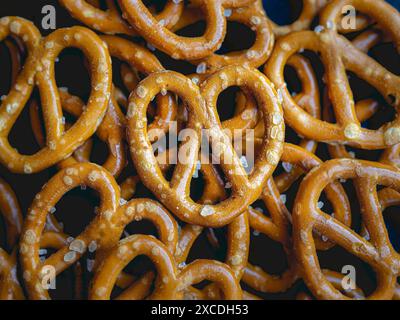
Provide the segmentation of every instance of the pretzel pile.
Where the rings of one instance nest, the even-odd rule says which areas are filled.
[[[55,299],[60,277],[66,277],[72,289],[69,298],[101,300],[182,299],[217,300],[263,299],[279,293],[293,299],[400,299],[399,219],[391,219],[386,209],[400,204],[400,78],[398,70],[389,63],[381,63],[384,56],[398,62],[400,50],[400,13],[384,0],[303,0],[302,12],[291,25],[279,26],[268,17],[261,0],[168,0],[160,11],[158,1],[124,0],[59,0],[59,10],[64,10],[83,25],[57,29],[46,36],[29,20],[14,16],[0,18],[0,40],[9,55],[10,90],[1,97],[0,114],[0,228],[4,233],[0,239],[0,300]],[[56,64],[66,48],[80,50],[90,83],[88,97],[81,96],[59,85]],[[14,147],[13,129],[24,113],[25,136],[30,131],[38,146],[38,152],[25,154]],[[56,211],[70,194],[85,200],[95,198],[100,202],[92,214],[74,203],[69,204],[77,213],[65,222]],[[254,41],[247,50],[229,51],[231,26],[245,25],[254,35]],[[45,173],[47,181],[41,190],[13,181],[13,177],[27,176],[31,182]],[[267,245],[257,245],[264,236],[279,245],[286,261],[281,261]],[[394,120],[382,122],[381,107],[394,109]],[[69,234],[71,220],[75,226],[89,221],[78,234]],[[31,195],[28,208],[18,192],[22,187]],[[156,235],[139,227],[145,219],[156,229]],[[280,272],[271,272],[273,263],[287,264]],[[82,88],[88,84],[77,76],[73,81]],[[354,28],[350,30],[343,20],[354,18]],[[197,244],[205,240],[207,249],[199,250]],[[232,101],[222,98],[233,89]],[[241,42],[241,34],[235,29],[235,40]],[[383,46],[390,47],[390,53],[381,53]],[[95,148],[100,141],[107,149]],[[345,15],[353,7],[355,15]],[[205,26],[198,35],[200,23]],[[345,271],[354,268],[354,275]]]

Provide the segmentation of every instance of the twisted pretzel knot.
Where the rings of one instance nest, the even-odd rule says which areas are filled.
[[[231,269],[222,263],[215,261],[197,260],[185,267],[182,271],[178,272],[174,259],[169,251],[163,243],[151,237],[142,235],[135,235],[120,241],[117,247],[112,250],[108,256],[99,267],[98,272],[96,273],[90,293],[90,298],[95,299],[109,299],[113,286],[116,281],[118,275],[130,261],[139,255],[146,255],[152,260],[158,271],[156,288],[150,298],[153,299],[179,299],[182,295],[184,289],[193,284],[198,283],[204,280],[208,280],[216,282],[224,293],[225,299],[241,299],[241,289]]]
[[[317,230],[342,247],[370,265],[376,271],[378,284],[375,292],[368,299],[389,299],[393,296],[400,269],[399,256],[391,246],[383,219],[375,185],[388,185],[395,189],[399,188],[399,172],[393,167],[366,161],[345,159],[329,160],[309,173],[302,183],[297,194],[296,203],[293,213],[293,231],[294,244],[297,258],[302,268],[306,282],[315,297],[325,299],[348,299],[344,295],[334,288],[324,276],[320,268],[316,254],[314,241],[311,232]],[[363,221],[371,239],[369,242],[332,217],[318,209],[316,205],[321,192],[327,184],[340,178],[345,179],[354,179],[360,204]]]
[[[344,37],[337,35],[334,29],[327,29],[319,34],[305,31],[288,35],[280,40],[265,70],[266,73],[281,91],[283,96],[283,106],[288,124],[303,136],[328,143],[340,143],[367,149],[380,149],[398,143],[398,121],[396,120],[375,131],[362,128],[356,116],[353,96],[348,83],[345,70],[350,70],[379,90],[382,94],[394,107],[398,108],[398,85],[400,78],[391,73],[376,62],[353,46]],[[285,86],[283,74],[283,69],[288,58],[296,52],[303,49],[307,49],[321,53],[321,57],[326,69],[326,79],[329,90],[329,95],[332,101],[337,123],[333,124],[318,120],[310,116],[299,108],[293,100]],[[376,2],[366,1],[372,6],[360,5],[360,8],[382,24],[385,30],[391,33],[396,42],[399,42],[394,34],[395,26],[400,26],[400,19],[397,14],[393,19],[381,19],[385,15],[389,16],[393,9],[389,6],[383,6],[380,1]],[[323,16],[322,20],[325,24],[328,16]],[[352,3],[359,5],[356,1]],[[376,9],[380,10],[378,15]]]
[[[111,67],[108,51],[101,41],[92,31],[79,27],[74,27],[67,29],[59,29],[41,41],[36,29],[31,23],[19,18],[7,17],[2,19],[0,30],[0,39],[4,39],[8,35],[23,36],[29,55],[23,69],[10,92],[2,103],[0,110],[1,123],[0,128],[0,162],[13,172],[29,174],[43,170],[67,157],[94,133],[101,121],[106,111],[111,89]],[[64,132],[59,94],[55,83],[54,70],[54,62],[61,50],[72,45],[82,50],[87,57],[92,71],[92,90],[86,110],[69,131]],[[23,108],[33,89],[35,80],[41,94],[43,114],[47,137],[47,145],[37,153],[29,156],[20,154],[9,145],[8,136],[12,127]],[[96,91],[96,87],[102,89]]]
[[[265,78],[259,72],[239,67],[230,66],[222,69],[213,75],[202,85],[201,90],[188,79],[174,72],[154,73],[142,81],[130,98],[130,108],[128,116],[128,132],[131,148],[131,154],[138,173],[146,187],[150,189],[166,207],[184,221],[197,225],[222,226],[230,222],[237,216],[253,201],[259,196],[264,182],[268,179],[278,162],[281,153],[284,127],[280,106],[273,89]],[[163,176],[152,151],[146,132],[146,122],[145,113],[150,99],[163,89],[174,92],[180,96],[187,104],[189,111],[189,122],[188,127],[197,135],[190,137],[190,145],[189,154],[184,163],[179,162],[176,168],[171,182],[167,182]],[[263,144],[252,174],[248,178],[230,142],[222,131],[218,118],[215,105],[219,92],[232,85],[242,85],[253,92],[264,115],[264,119],[267,130]],[[210,129],[210,135],[213,141],[221,141],[222,169],[232,184],[233,196],[216,205],[209,205],[203,206],[194,202],[190,198],[188,189],[197,158],[200,144],[199,133],[201,128]],[[136,148],[139,143],[144,147],[141,151]],[[224,159],[232,160],[224,163]],[[237,193],[242,198],[236,198]]]
[[[41,287],[42,267],[47,266],[54,266],[57,275],[76,262],[86,251],[90,245],[94,243],[98,249],[95,261],[95,267],[108,250],[116,245],[126,225],[134,220],[138,221],[144,218],[153,221],[159,231],[160,237],[171,250],[175,249],[178,238],[177,224],[162,207],[153,201],[144,199],[136,199],[121,206],[119,188],[111,174],[103,168],[93,164],[82,163],[59,171],[36,197],[26,219],[20,245],[21,262],[25,271],[24,278],[29,296],[33,299],[45,299],[49,298],[48,292]],[[38,252],[40,245],[40,239],[45,227],[46,217],[59,199],[66,193],[79,185],[86,185],[100,193],[101,203],[99,213],[80,235],[68,246],[64,246],[43,262],[39,261]]]

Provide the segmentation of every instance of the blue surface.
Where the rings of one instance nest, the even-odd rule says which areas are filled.
[[[290,20],[290,13],[289,0],[263,0],[264,6],[272,20],[273,20],[279,24],[287,24]],[[386,0],[395,7],[400,11],[400,0]]]

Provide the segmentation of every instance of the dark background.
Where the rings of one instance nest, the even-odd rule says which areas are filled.
[[[94,207],[98,205],[98,196],[92,191],[72,190],[57,205],[56,217],[65,224],[65,232],[74,236],[78,235],[91,220],[94,214]],[[56,71],[58,85],[68,87],[70,92],[86,100],[90,89],[89,78],[85,68],[82,55],[76,49],[65,49],[61,55]],[[28,0],[14,0],[0,6],[0,17],[10,15],[18,15],[33,21],[39,29],[42,20],[41,8],[48,3],[57,7],[57,28],[80,24],[72,18],[56,1]],[[0,165],[0,176],[10,183],[17,194],[24,216],[34,197],[44,184],[58,171],[55,167],[30,176],[12,174]],[[273,242],[263,235],[256,236],[252,234],[250,260],[254,264],[260,265],[266,271],[273,274],[280,274],[286,267],[285,255],[280,245]],[[319,255],[322,266],[339,272],[344,264],[354,264],[357,269],[358,283],[368,294],[375,288],[375,275],[369,267],[340,248],[336,247],[326,252],[320,252]],[[10,135],[10,141],[21,153],[32,154],[40,149],[35,140],[31,131],[27,109],[26,107]],[[382,109],[364,126],[375,127],[393,117],[393,111],[375,90],[351,74],[351,83],[357,98],[374,97],[382,103]],[[197,240],[188,261],[198,258],[208,258],[224,260],[226,250],[225,227],[215,231],[221,245],[217,248],[213,247],[208,240],[205,233]],[[291,23],[301,11],[301,1],[267,0],[265,5],[268,15],[279,24]],[[230,23],[228,27],[228,35],[220,52],[249,48],[254,38],[253,33],[244,26]],[[400,74],[400,65],[399,58],[391,44],[382,44],[371,50],[370,54],[396,74]],[[0,68],[4,76],[0,78],[0,96],[9,91],[10,60],[7,49],[2,42],[0,46]],[[57,278],[58,288],[52,294],[54,298],[71,298],[73,294],[73,275],[69,269]],[[394,209],[387,209],[386,220],[394,244],[399,250],[400,220]],[[185,62],[176,62],[159,52],[155,52],[165,67],[186,73],[194,72],[195,67]],[[218,102],[221,119],[228,119],[230,115],[223,106],[232,105],[237,89],[232,88],[223,93]],[[157,234],[155,228],[149,223],[141,222],[130,225],[127,229],[130,233],[141,232]],[[94,162],[102,163],[107,155],[107,147],[95,137]],[[289,292],[282,294],[262,294],[264,298],[279,299],[293,298],[299,288],[305,288],[300,281]],[[146,258],[140,258],[129,267],[132,272],[138,274],[150,266]],[[289,85],[292,90],[299,91],[301,86],[296,79],[296,75],[288,68],[287,73]],[[183,35],[201,34],[205,26],[201,23],[180,32]],[[379,156],[379,152],[353,150],[361,158],[376,160]],[[316,56],[306,52],[312,61],[319,78],[322,79],[323,67]],[[354,228],[358,229],[360,225],[359,209],[356,200],[352,202],[354,214]],[[298,185],[296,183],[287,194],[289,210],[291,208]],[[0,217],[0,246],[5,247],[5,231]],[[296,143],[299,139],[289,127],[287,133],[287,141]],[[323,159],[328,159],[326,148],[322,143],[316,153]],[[119,62],[113,60],[115,77],[114,81],[117,85],[122,83],[117,74]],[[131,164],[120,177],[119,181],[135,172]],[[193,184],[193,194],[201,192],[201,179]],[[139,186],[137,196],[151,196],[143,186]],[[352,186],[350,182],[346,185],[350,200],[355,199]],[[400,0],[392,0],[391,3],[400,6]],[[330,209],[329,201],[325,200],[325,208]],[[34,97],[39,98],[39,93],[35,92]],[[49,31],[41,30],[44,36]],[[66,115],[69,122],[74,120]],[[253,206],[263,206],[260,202]],[[160,1],[161,8],[165,1]],[[81,259],[84,266],[86,259]],[[91,280],[86,276],[85,281]],[[277,170],[278,174],[282,169]]]

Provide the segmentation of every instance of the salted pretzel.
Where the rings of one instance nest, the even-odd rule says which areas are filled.
[[[125,14],[128,21],[143,38],[149,43],[158,49],[166,53],[174,59],[192,60],[201,59],[211,54],[217,50],[222,43],[226,32],[226,20],[224,16],[223,4],[223,0],[203,0],[199,8],[204,11],[207,23],[207,27],[203,36],[191,38],[179,36],[169,30],[164,26],[150,13],[141,0],[119,0],[120,7]]]
[[[43,189],[35,198],[26,218],[20,244],[20,254],[26,288],[30,299],[49,299],[49,294],[41,285],[42,270],[44,266],[53,266],[57,275],[76,262],[88,249],[93,251],[98,248],[95,261],[95,270],[97,264],[108,250],[116,245],[120,238],[126,225],[133,221],[138,221],[142,219],[150,219],[157,227],[162,241],[173,250],[178,240],[178,231],[176,221],[159,204],[153,201],[144,199],[135,199],[125,204],[120,205],[120,195],[119,188],[111,174],[101,167],[90,163],[82,163],[59,171],[46,185]],[[46,217],[54,206],[65,193],[80,185],[86,185],[100,193],[101,204],[97,215],[86,229],[67,246],[62,247],[43,262],[39,261],[38,251],[40,247],[40,239],[45,227]]]
[[[379,90],[392,106],[398,107],[397,98],[400,78],[388,71],[368,56],[364,54],[343,37],[338,35],[331,29],[326,29],[319,33],[308,31],[293,33],[279,40],[265,71],[278,89],[283,100],[286,122],[300,134],[308,138],[329,143],[340,143],[365,149],[381,149],[396,144],[399,140],[397,119],[390,123],[386,124],[378,130],[370,130],[362,128],[356,116],[353,96],[349,86],[345,69],[350,70]],[[295,53],[304,49],[307,49],[321,53],[321,58],[325,66],[327,84],[337,123],[333,124],[313,118],[299,107],[290,95],[285,85],[283,71],[286,61]],[[396,14],[388,25],[387,20],[383,21],[392,33],[396,29],[390,29],[396,25],[400,26],[400,15]],[[377,7],[368,7],[368,11],[375,19]],[[388,14],[392,13],[392,7],[384,7],[382,14]]]
[[[227,228],[227,254],[224,262],[232,269],[238,281],[241,279],[247,262],[249,243],[249,226],[247,212],[245,212],[231,222]],[[227,197],[224,187],[225,185],[214,166],[210,164],[203,164],[200,169],[202,173],[204,182],[204,188],[203,193],[199,201],[201,203],[214,203]],[[178,265],[185,265],[188,256],[193,244],[204,229],[202,227],[188,224],[181,230],[178,244],[173,252]],[[155,275],[151,272],[146,274],[140,279],[136,280],[133,284],[129,279],[127,285],[122,285],[123,288],[129,286],[129,289],[124,291],[117,299],[142,299],[150,295],[152,282]],[[198,290],[192,287],[188,287],[184,294],[184,299],[217,299],[221,297],[221,293],[217,285],[211,284],[202,290]],[[122,283],[119,277],[117,284],[120,288]]]
[[[322,299],[348,299],[330,284],[321,271],[316,254],[312,232],[317,231],[330,239],[371,266],[377,274],[377,288],[374,293],[370,295],[367,299],[392,299],[400,271],[399,255],[391,246],[383,219],[376,189],[377,185],[388,185],[396,190],[400,189],[400,172],[392,167],[373,162],[349,159],[338,159],[328,161],[309,173],[303,181],[298,191],[293,212],[293,234],[296,257],[302,268],[303,274],[308,287],[315,297]],[[321,191],[330,183],[339,179],[354,179],[361,208],[362,218],[371,240],[368,241],[329,215],[317,208],[317,204]]]
[[[14,17],[6,17],[1,19],[0,39],[4,39],[8,34],[23,37],[29,53],[24,67],[11,91],[2,102],[0,110],[0,162],[13,172],[29,174],[40,171],[60,161],[68,156],[95,132],[105,113],[110,96],[111,86],[111,71],[110,58],[107,49],[99,38],[92,31],[79,27],[74,27],[67,29],[58,29],[40,42],[40,36],[35,27],[28,21]],[[88,58],[92,72],[92,90],[86,110],[70,130],[64,132],[59,94],[54,80],[54,62],[60,51],[69,46],[74,46],[82,50]],[[10,146],[8,137],[13,125],[21,112],[33,89],[36,80],[42,99],[42,106],[47,138],[47,146],[34,155],[22,155]],[[101,89],[96,91],[95,87]]]
[[[109,149],[109,155],[103,166],[106,169],[114,176],[118,176],[126,165],[126,149],[124,141],[124,131],[125,119],[113,94],[110,99],[108,109],[103,121],[96,132],[100,139],[108,145]],[[83,101],[77,97],[70,94],[64,89],[60,89],[60,94],[61,104],[64,111],[78,118],[79,118],[86,108]],[[88,140],[79,148],[74,153],[74,155],[60,162],[59,167],[64,168],[75,164],[78,162],[90,162],[92,142]],[[30,106],[30,119],[34,135],[40,146],[43,146],[45,142],[39,111],[39,106],[34,99]]]
[[[258,68],[266,62],[272,51],[274,43],[274,37],[271,26],[265,14],[261,0],[257,0],[249,6],[231,9],[228,16],[226,17],[227,21],[240,23],[247,26],[253,30],[256,35],[255,41],[251,47],[245,50],[221,54],[213,53],[203,59],[196,61],[198,71],[202,73],[212,73],[224,66],[231,65],[247,65],[251,67]],[[181,22],[176,25],[173,30],[179,30],[187,26],[195,23],[205,18],[200,14],[197,6],[186,8]]]
[[[169,72],[154,73],[141,82],[130,98],[130,103],[128,121],[128,134],[132,158],[138,173],[145,186],[151,190],[164,205],[182,220],[193,224],[217,227],[227,224],[244,211],[251,202],[256,200],[261,192],[263,183],[267,180],[279,161],[282,150],[282,145],[284,128],[283,119],[279,103],[273,88],[269,86],[269,81],[257,71],[243,68],[238,66],[230,66],[222,69],[207,79],[202,85],[201,90],[189,79],[175,72]],[[192,136],[184,145],[190,152],[184,160],[185,163],[179,162],[175,169],[171,182],[167,182],[161,172],[151,148],[146,129],[146,110],[151,98],[163,89],[176,93],[187,104],[189,112],[189,122],[188,127]],[[260,109],[264,116],[266,135],[252,174],[248,178],[228,137],[222,132],[215,105],[220,92],[232,85],[240,85],[253,92],[257,100]],[[221,166],[232,186],[232,197],[215,205],[200,205],[190,199],[189,190],[190,182],[199,153],[200,132],[201,128],[209,129],[211,140],[220,142],[218,148],[222,159],[230,159],[229,163],[222,162]]]
[[[172,255],[163,243],[151,237],[142,235],[134,235],[120,241],[117,247],[113,249],[107,257],[100,265],[95,275],[89,296],[90,299],[101,300],[105,300],[110,298],[113,287],[119,274],[129,262],[139,255],[145,255],[151,259],[157,269],[157,274],[155,291],[151,295],[150,299],[180,299],[183,294],[183,290],[193,284],[198,283],[204,280],[208,280],[216,282],[224,293],[225,299],[241,299],[242,294],[241,289],[231,269],[222,263],[216,261],[202,260],[196,260],[178,272],[175,261]]]

